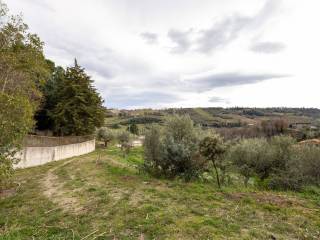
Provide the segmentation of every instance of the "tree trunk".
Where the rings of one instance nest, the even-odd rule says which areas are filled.
[[[249,177],[245,177],[244,182],[245,187],[247,188],[248,185]]]
[[[6,84],[7,84],[8,77],[7,75],[4,79],[4,81],[2,89],[2,93],[6,92],[5,91]]]
[[[216,173],[216,177],[219,189],[221,188],[220,180],[218,170],[215,163],[213,163],[214,168]]]

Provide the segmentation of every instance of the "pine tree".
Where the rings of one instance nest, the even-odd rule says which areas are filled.
[[[104,114],[103,101],[92,84],[93,82],[91,78],[86,73],[84,69],[78,65],[77,61],[76,59],[74,67],[67,68],[65,75],[65,77],[58,82],[57,90],[57,103],[50,115],[53,120],[54,128],[54,133],[61,136],[76,135],[86,135],[94,133],[96,127],[102,126],[104,119]]]

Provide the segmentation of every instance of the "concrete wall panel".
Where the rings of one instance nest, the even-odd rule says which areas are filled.
[[[36,166],[45,164],[49,162],[60,160],[73,157],[78,156],[89,153],[95,150],[95,140],[88,141],[74,144],[64,145],[52,147],[25,147],[22,151],[18,153],[16,157],[20,159],[20,162],[14,168],[23,168]]]

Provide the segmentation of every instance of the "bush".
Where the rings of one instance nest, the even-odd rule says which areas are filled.
[[[260,183],[263,183],[264,181],[268,181],[276,176],[284,176],[284,173],[288,173],[289,168],[292,163],[292,154],[294,143],[293,138],[285,136],[275,136],[268,141],[263,138],[250,139],[242,140],[239,143],[232,147],[229,153],[229,157],[236,167],[239,172],[244,178],[244,184],[247,185],[249,178],[254,176],[258,177]],[[273,180],[273,186],[276,180]]]
[[[239,172],[245,179],[244,183],[247,185],[249,178],[254,176],[258,178],[258,183],[271,189],[284,190],[301,190],[304,186],[311,185],[320,185],[320,147],[311,145],[297,145],[292,137],[284,136],[275,136],[268,141],[265,139],[253,139],[243,140],[231,148],[228,154],[234,165]]]
[[[272,143],[274,148],[279,149],[277,153],[273,156],[280,164],[275,164],[275,170],[271,176],[269,180],[268,186],[272,189],[287,190],[301,190],[304,186],[311,185],[320,185],[320,148],[316,146],[310,145],[293,145],[294,141],[290,138],[285,139],[285,137],[282,137],[280,143],[278,139],[274,138]]]
[[[18,162],[15,156],[21,146],[23,139],[31,128],[33,124],[33,108],[29,102],[27,98],[20,96],[11,96],[4,93],[0,93],[0,150],[0,189],[5,186],[8,182],[13,173],[13,164]]]
[[[245,186],[247,186],[249,179],[254,176],[257,175],[261,178],[266,178],[269,174],[270,162],[269,164],[270,159],[267,154],[268,144],[265,139],[247,139],[239,142],[239,143],[232,147],[229,153],[229,157],[239,172],[244,178],[244,182]]]
[[[175,115],[165,118],[165,125],[163,131],[156,127],[152,127],[148,134],[146,134],[145,145],[145,167],[147,171],[172,178],[178,176],[182,177],[186,180],[196,177],[204,169],[205,161],[199,153],[198,146],[200,139],[199,129],[195,127],[193,122],[188,115],[181,116]]]
[[[320,148],[319,146],[309,145],[304,145],[296,147],[294,157],[293,155],[293,160],[295,163],[295,167],[299,169],[303,178],[304,183],[309,184],[313,184],[320,185]]]

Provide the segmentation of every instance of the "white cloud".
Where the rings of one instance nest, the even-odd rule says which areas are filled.
[[[319,89],[318,56],[320,52],[320,35],[317,24],[320,20],[318,12],[320,5],[317,1],[281,0],[227,0],[223,1],[201,0],[164,0],[160,1],[104,0],[89,1],[63,0],[7,0],[9,7],[14,13],[22,12],[32,31],[37,33],[46,44],[45,51],[49,58],[64,66],[71,64],[75,56],[93,77],[106,102],[109,107],[125,107],[214,106],[218,105],[225,106],[293,106],[320,107],[320,98],[314,89]]]

